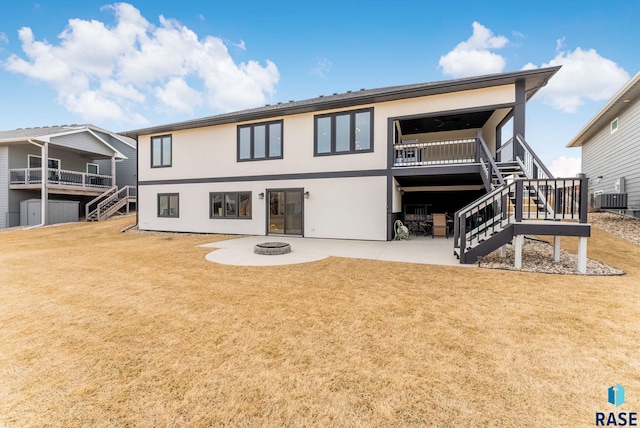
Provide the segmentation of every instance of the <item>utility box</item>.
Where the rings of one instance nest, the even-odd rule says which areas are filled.
[[[595,202],[594,206],[596,210],[607,209],[627,209],[627,193],[604,193],[602,194],[595,195]]]
[[[52,224],[72,222],[79,222],[79,206],[80,202],[76,201],[54,200],[48,200],[48,219],[47,224]],[[41,199],[29,199],[20,202],[20,226],[34,226],[41,223]]]

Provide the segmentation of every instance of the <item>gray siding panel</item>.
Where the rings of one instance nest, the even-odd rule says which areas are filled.
[[[50,145],[48,154],[49,158],[60,159],[60,168],[66,170],[82,172],[86,172],[86,168],[87,163],[95,163],[92,158],[83,156],[79,153],[66,150]],[[19,145],[11,146],[10,155],[10,168],[28,168],[28,155],[41,156],[41,149],[34,145],[30,144]],[[110,174],[110,169],[106,170],[107,175]],[[101,173],[103,172],[101,168]]]
[[[582,169],[589,179],[589,192],[602,191],[607,194],[615,192],[614,186],[617,179],[624,177],[626,182],[626,191],[628,195],[628,202],[629,208],[640,209],[640,99],[637,99],[618,116],[618,130],[611,135],[609,124],[598,132],[595,137],[582,146]]]
[[[82,132],[80,133],[51,138],[51,143],[70,148],[98,154],[111,157],[113,154],[111,150],[94,136],[87,132]]]
[[[8,221],[9,202],[8,199],[8,169],[9,146],[0,146],[0,229],[4,228],[9,226]]]
[[[128,158],[116,163],[116,183],[120,189],[121,188],[128,185],[131,186],[136,186],[137,178],[136,174],[137,154],[136,149],[109,135],[105,134],[100,134],[101,137]],[[94,162],[100,165],[100,171],[110,171],[110,160],[102,160]]]

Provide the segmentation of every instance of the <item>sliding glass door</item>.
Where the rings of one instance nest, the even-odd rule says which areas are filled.
[[[275,189],[267,191],[268,210],[267,223],[267,234],[297,235],[303,236],[303,189]]]

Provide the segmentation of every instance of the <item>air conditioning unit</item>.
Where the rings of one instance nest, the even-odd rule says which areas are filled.
[[[595,195],[595,210],[608,209],[627,209],[627,193],[603,193]]]

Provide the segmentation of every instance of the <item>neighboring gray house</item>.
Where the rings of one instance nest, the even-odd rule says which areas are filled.
[[[632,79],[609,100],[574,138],[568,143],[567,147],[582,147],[582,172],[588,177],[591,207],[595,209],[611,209],[623,211],[640,217],[640,71]]]
[[[91,201],[91,212],[106,198],[110,198],[109,203],[101,205],[102,212],[95,219],[104,219],[105,205],[122,207],[125,202],[114,204],[122,199],[122,193],[118,195],[118,189],[125,189],[129,196],[129,185],[135,189],[137,156],[134,140],[91,125],[60,126],[28,128],[0,132],[0,229],[21,225],[44,224],[78,219],[88,214],[85,210]],[[63,204],[75,206],[76,215],[69,216],[69,208],[57,209]],[[40,213],[25,213],[37,206]],[[44,199],[50,203],[44,204],[38,202]],[[67,213],[60,218],[59,212]]]

